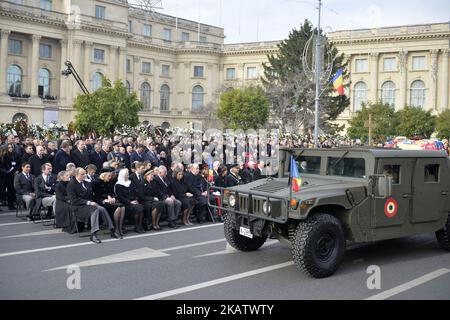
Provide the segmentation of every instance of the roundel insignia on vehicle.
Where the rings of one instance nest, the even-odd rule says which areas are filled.
[[[398,211],[398,204],[396,200],[392,198],[391,198],[386,201],[384,209],[385,214],[388,218],[392,218],[396,216]]]

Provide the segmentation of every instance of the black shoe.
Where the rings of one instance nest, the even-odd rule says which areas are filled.
[[[95,234],[91,234],[90,239],[91,241],[97,244],[100,244],[101,242],[101,241]]]
[[[177,229],[180,227],[174,222],[170,222],[168,225],[168,227],[173,229]]]
[[[135,232],[139,234],[146,233],[142,228],[135,227],[134,230]]]
[[[111,231],[111,238],[116,239],[123,239],[123,237],[114,231]]]

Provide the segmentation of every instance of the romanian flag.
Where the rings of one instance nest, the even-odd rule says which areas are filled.
[[[208,163],[207,163],[209,171],[208,172],[208,182],[213,182],[214,180],[214,176],[213,163],[211,155],[208,159]]]
[[[297,164],[293,156],[291,158],[291,166],[290,175],[292,182],[292,191],[295,192],[299,192],[302,182],[302,180],[298,171]]]
[[[334,90],[338,92],[340,96],[341,96],[345,95],[344,90],[343,71],[341,67],[333,78],[331,82],[333,83]]]

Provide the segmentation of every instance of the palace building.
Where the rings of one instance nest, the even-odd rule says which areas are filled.
[[[139,114],[140,120],[157,125],[188,127],[200,123],[208,127],[215,121],[213,111],[221,92],[246,85],[259,83],[268,54],[276,54],[278,41],[235,44],[224,44],[225,34],[221,28],[162,14],[151,13],[129,6],[126,0],[11,0],[0,2],[0,122],[10,122],[19,118],[27,118],[30,123],[70,122],[74,119],[73,100],[82,92],[74,78],[61,75],[66,60],[71,61],[89,91],[95,91],[101,84],[102,76],[124,82],[129,91],[135,91],[145,107]],[[347,92],[351,97],[351,105],[341,116],[340,121],[345,122],[366,102],[382,101],[401,108],[405,105],[419,106],[436,113],[449,108],[449,63],[450,23],[435,24],[361,30],[339,31],[329,34],[330,38],[350,60],[351,84]]]

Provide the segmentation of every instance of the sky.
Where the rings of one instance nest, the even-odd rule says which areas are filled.
[[[298,29],[304,20],[309,19],[317,26],[317,0],[162,0],[162,13],[225,28],[225,43],[233,43],[278,40],[286,39],[293,28]],[[369,1],[361,0],[323,0],[322,25],[327,31],[331,31],[401,25],[443,22],[450,22],[450,0],[373,0]]]

